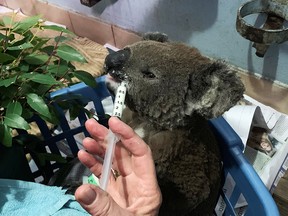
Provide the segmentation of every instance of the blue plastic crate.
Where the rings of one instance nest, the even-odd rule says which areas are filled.
[[[80,125],[76,128],[72,128],[67,121],[65,115],[66,111],[61,109],[56,103],[57,113],[60,118],[60,123],[57,127],[57,131],[60,131],[60,133],[54,134],[55,128],[53,129],[49,128],[45,121],[38,117],[39,116],[35,116],[29,121],[36,123],[41,133],[43,140],[42,144],[46,147],[47,152],[50,152],[54,154],[61,155],[58,143],[61,142],[67,144],[70,152],[75,157],[79,150],[75,136],[78,134],[83,133],[85,137],[90,135],[86,130],[84,125],[87,117],[83,110],[79,113],[78,117]],[[107,125],[107,120],[101,101],[106,98],[111,96],[106,86],[105,81],[105,77],[103,76],[96,79],[97,87],[94,89],[88,86],[83,83],[79,83],[66,88],[61,89],[50,94],[50,96],[52,99],[58,96],[65,97],[69,98],[69,95],[82,95],[81,104],[85,104],[91,101],[94,102],[95,109],[99,118],[99,122],[104,125]],[[33,176],[37,182],[47,183],[53,175],[57,169],[61,167],[64,164],[52,162],[50,163],[46,163],[45,167],[41,167],[37,161],[33,160],[37,163],[32,163],[33,170],[32,171]],[[23,134],[28,132],[22,131]]]
[[[225,120],[221,117],[210,121],[211,127],[219,140],[223,162],[225,180],[223,183],[223,190],[221,190],[220,194],[223,199],[225,210],[224,215],[236,215],[235,211],[235,207],[240,196],[243,202],[243,199],[247,202],[248,206],[244,208],[245,212],[245,215],[260,215],[275,216],[279,215],[278,209],[271,195],[251,165],[246,159],[243,153],[243,145],[241,140],[239,137]],[[61,119],[60,127],[63,132],[57,135],[52,135],[51,132],[43,121],[39,119],[35,119],[45,140],[45,143],[53,153],[60,154],[56,144],[60,140],[66,139],[73,154],[76,156],[78,149],[74,136],[76,133],[83,133],[87,136],[89,136],[84,126],[84,124],[87,119],[86,115],[82,112],[78,117],[81,125],[77,128],[71,129],[65,118],[65,111],[58,109]],[[105,85],[105,76],[96,79],[98,84],[97,88],[93,89],[87,86],[83,83],[77,84],[70,87],[59,90],[51,94],[51,98],[61,95],[78,94],[83,95],[83,102],[93,101],[96,110],[99,116],[105,116],[104,110],[101,101],[110,96],[110,94]],[[226,190],[227,178],[233,185],[233,190],[228,193]],[[52,163],[51,174],[58,167],[57,163]],[[105,124],[107,119],[103,119],[99,118],[100,123]],[[35,176],[40,175],[36,171]]]
[[[224,199],[226,206],[224,215],[239,215],[235,213],[235,206],[240,197],[246,201],[248,205],[242,209],[244,210],[246,215],[257,215],[278,216],[279,212],[276,204],[270,193],[252,166],[245,157],[243,153],[244,146],[240,138],[222,116],[216,119],[210,120],[210,124],[220,144],[220,148],[223,162],[225,181],[221,193],[221,197]],[[230,181],[230,185],[228,185],[234,189],[227,193],[226,186],[227,181]]]

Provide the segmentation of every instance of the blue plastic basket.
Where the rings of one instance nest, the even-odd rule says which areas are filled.
[[[44,120],[35,115],[30,121],[36,123],[41,133],[43,140],[42,144],[44,145],[47,151],[54,154],[61,155],[58,143],[61,142],[67,144],[70,152],[74,157],[77,156],[77,153],[79,150],[75,136],[78,134],[83,133],[85,137],[90,135],[86,130],[84,125],[86,120],[87,120],[87,116],[84,111],[81,111],[78,116],[79,123],[80,123],[79,127],[73,128],[69,125],[65,116],[65,110],[62,110],[56,103],[57,113],[60,118],[60,123],[57,127],[57,131],[60,131],[60,133],[55,134],[53,129],[51,130]],[[85,104],[91,101],[93,102],[95,109],[99,118],[99,123],[107,126],[107,119],[101,101],[107,97],[111,96],[106,86],[105,81],[105,77],[103,76],[96,79],[97,87],[94,89],[88,86],[83,83],[79,83],[66,88],[61,89],[54,92],[49,96],[53,99],[58,96],[65,97],[66,95],[68,99],[71,94],[76,95],[82,95],[81,104]],[[55,171],[63,165],[54,161],[46,163],[45,167],[41,167],[36,161],[34,157],[36,164],[33,164],[33,168],[32,173],[35,180],[37,182],[47,183],[52,176],[54,175]]]
[[[240,197],[246,201],[248,205],[245,208],[245,214],[240,215],[260,215],[275,216],[279,215],[278,209],[271,195],[251,165],[246,159],[243,153],[243,145],[241,140],[239,137],[224,119],[221,117],[210,121],[211,127],[219,140],[223,161],[225,181],[223,183],[223,189],[220,193],[224,203],[223,207],[224,215],[237,215],[235,211],[235,206]],[[84,126],[84,124],[87,118],[84,112],[79,114],[80,127],[71,129],[65,118],[65,111],[58,109],[61,119],[60,127],[63,132],[57,135],[52,135],[51,132],[43,121],[39,119],[35,120],[39,127],[43,136],[45,143],[52,153],[61,154],[55,143],[64,139],[66,140],[74,156],[76,156],[78,149],[74,136],[79,133],[83,133],[87,136],[89,136]],[[105,116],[104,110],[101,101],[110,96],[110,94],[105,85],[105,75],[96,79],[98,84],[96,89],[87,86],[83,83],[77,84],[70,87],[59,90],[51,94],[51,98],[62,95],[77,94],[83,95],[83,102],[93,101],[96,110],[99,116]],[[233,182],[233,190],[228,193],[226,188],[228,176],[230,183]],[[58,166],[57,163],[51,163],[51,175]],[[103,124],[107,123],[105,118],[98,120]],[[35,177],[40,173],[34,172]]]
[[[221,196],[224,200],[226,205],[224,215],[244,215],[235,212],[236,204],[240,197],[245,200],[248,205],[243,208],[242,212],[244,211],[245,215],[257,215],[278,216],[279,212],[277,206],[268,190],[254,169],[245,157],[243,153],[244,146],[240,138],[230,126],[223,117],[218,117],[220,118],[210,120],[210,124],[220,144],[220,148],[223,162],[225,181],[221,192]],[[227,181],[230,181],[230,188],[233,187],[232,191],[227,192]]]

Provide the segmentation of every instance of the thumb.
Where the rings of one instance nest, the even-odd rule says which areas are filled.
[[[112,198],[109,194],[98,187],[94,185],[88,184],[84,184],[77,189],[75,193],[75,198],[86,211],[93,216],[100,216],[125,215],[129,215],[129,213],[127,212],[118,205]]]

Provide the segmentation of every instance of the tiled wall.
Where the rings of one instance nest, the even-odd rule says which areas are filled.
[[[21,8],[22,12],[27,15],[43,14],[43,17],[47,20],[62,24],[68,26],[66,27],[80,36],[86,37],[100,44],[108,43],[114,46],[121,48],[140,39],[135,33],[127,31],[114,25],[102,22],[101,20],[94,18],[88,17],[84,15],[66,10],[37,0],[0,0],[0,4],[13,9]],[[288,114],[288,89],[277,85],[269,81],[255,77],[246,73],[240,73],[246,88],[246,92],[248,95],[265,104],[271,106],[280,111]]]
[[[96,18],[88,17],[81,14],[66,10],[62,8],[41,1],[35,0],[0,0],[0,4],[1,4],[10,8],[15,9],[21,8],[22,12],[27,15],[31,15],[42,14],[45,19],[54,22],[61,24],[66,25],[68,29],[72,31],[79,36],[88,38],[98,43],[103,44],[108,43],[114,46],[121,48],[132,42],[137,41],[141,38],[134,33],[122,29],[114,25],[103,22]]]

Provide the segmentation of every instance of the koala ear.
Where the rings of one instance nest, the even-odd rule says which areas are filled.
[[[151,40],[160,42],[165,43],[163,42],[168,42],[168,36],[166,34],[158,32],[147,32],[149,33],[145,33],[143,36],[143,40]]]
[[[239,77],[222,62],[218,61],[214,62],[203,68],[203,70],[191,73],[189,79],[189,86],[188,91],[186,95],[186,101],[185,114],[190,116],[195,113],[199,114],[207,119],[217,117],[221,115],[226,111],[236,104],[243,96],[244,90],[244,86]]]

